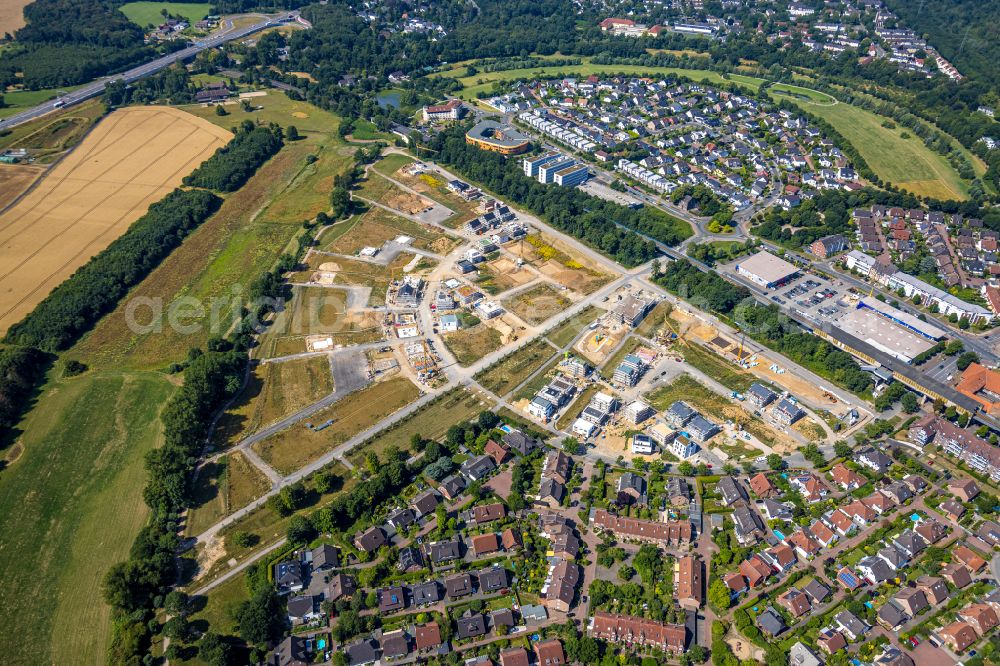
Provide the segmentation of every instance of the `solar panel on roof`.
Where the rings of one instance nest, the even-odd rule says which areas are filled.
[[[841,572],[838,576],[838,578],[850,587],[854,587],[858,586],[858,581],[856,577],[852,574],[848,572]]]

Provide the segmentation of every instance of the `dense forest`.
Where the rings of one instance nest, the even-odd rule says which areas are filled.
[[[734,285],[715,273],[702,272],[685,259],[669,263],[654,279],[657,283],[700,308],[716,313],[732,321],[743,331],[758,341],[783,354],[795,362],[857,394],[864,394],[872,385],[871,375],[861,369],[850,354],[835,347],[823,339],[804,331],[794,322],[780,312],[776,305],[760,305],[747,289]]]
[[[194,171],[183,179],[185,185],[210,189],[222,192],[232,192],[240,188],[264,162],[280,150],[283,144],[283,131],[279,126],[257,127],[252,120],[245,120],[237,129],[234,138],[227,144],[220,148]]]
[[[0,52],[0,85],[22,84],[31,89],[77,84],[123,69],[153,56],[155,51],[144,44],[142,28],[127,19],[117,8],[124,3],[113,0],[36,0],[23,9],[27,24],[15,33],[15,44]]]
[[[965,75],[975,77],[989,84],[996,90],[1000,90],[1000,69],[996,68],[1000,56],[1000,4],[975,0],[926,0],[916,3],[900,0],[888,0],[887,4],[905,23],[919,34],[925,35],[932,44]]]
[[[434,159],[452,167],[465,177],[498,195],[530,210],[557,229],[574,236],[626,266],[636,266],[658,256],[654,245],[631,231],[635,231],[668,245],[676,245],[692,233],[688,224],[652,208],[635,210],[589,195],[578,189],[541,184],[525,176],[515,160],[509,160],[497,154],[484,152],[466,143],[464,139],[465,125],[438,134],[431,143]]]
[[[114,308],[129,289],[143,279],[193,230],[208,218],[219,206],[221,199],[205,190],[176,190],[155,204],[122,235],[57,287],[22,320],[8,330],[5,341],[31,345],[45,350],[56,351],[67,348],[94,325],[99,319]]]
[[[6,444],[12,428],[17,424],[46,369],[46,355],[39,350],[31,347],[11,346],[0,350],[0,447]]]

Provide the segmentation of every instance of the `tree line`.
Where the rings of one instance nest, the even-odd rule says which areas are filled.
[[[137,536],[125,561],[114,564],[105,575],[102,590],[105,601],[112,607],[115,618],[108,660],[114,664],[138,663],[150,649],[152,633],[150,623],[176,576],[175,556],[180,544],[178,529],[181,512],[190,505],[192,489],[190,479],[213,416],[223,403],[240,390],[247,357],[245,353],[231,350],[223,352],[193,350],[184,375],[184,383],[167,404],[161,416],[164,432],[164,445],[147,453],[145,462],[147,481],[143,493],[144,500],[151,511],[150,519]]]
[[[47,355],[36,348],[25,346],[9,346],[0,351],[0,447],[7,443],[14,428],[18,422],[33,394],[37,385],[43,377],[48,363]]]
[[[143,30],[117,9],[124,0],[35,0],[24,8],[25,26],[16,31],[14,44],[0,53],[0,83],[7,85],[22,83],[28,88],[35,89],[82,83],[103,75],[122,70],[140,61],[152,58],[157,51],[144,44]],[[184,47],[179,41],[161,46],[164,51]]]
[[[236,130],[234,138],[226,145],[217,149],[215,153],[184,179],[184,185],[215,190],[221,192],[233,192],[240,188],[256,171],[262,164],[279,151],[283,144],[283,131],[278,125],[258,126],[251,120],[244,120]]]

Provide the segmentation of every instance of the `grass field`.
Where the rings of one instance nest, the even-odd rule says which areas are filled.
[[[403,167],[415,162],[416,161],[412,156],[396,153],[392,153],[385,156],[373,165],[374,170],[383,175],[393,177],[396,172]]]
[[[23,148],[29,151],[37,163],[46,164],[68,149],[78,144],[89,130],[105,113],[105,106],[98,100],[93,100],[54,114],[50,114],[7,130],[0,137],[0,150]]]
[[[200,631],[210,630],[222,634],[234,634],[233,613],[240,603],[249,599],[249,590],[244,576],[235,576],[210,591],[205,598],[205,605],[190,616],[189,620]]]
[[[561,348],[568,345],[592,323],[602,312],[593,306],[588,306],[582,310],[554,328],[546,334],[546,337],[557,346]]]
[[[206,3],[166,2],[150,1],[124,3],[119,9],[131,21],[143,27],[160,25],[164,19],[160,11],[166,9],[171,16],[183,16],[192,26],[211,13],[211,6]]]
[[[727,82],[721,73],[708,70],[686,69],[667,67],[652,67],[637,65],[605,65],[592,63],[590,58],[583,58],[581,65],[559,66],[550,66],[493,72],[481,72],[472,77],[464,76],[469,61],[454,63],[449,69],[431,75],[458,79],[465,89],[458,95],[467,100],[474,100],[479,92],[489,91],[495,81],[528,80],[541,77],[558,75],[573,76],[588,76],[592,74],[626,74],[660,76],[682,76],[697,81],[707,79],[710,83],[719,84]],[[764,80],[758,78],[735,74],[731,74],[728,81],[739,83],[756,91]]]
[[[126,365],[141,368],[160,368],[179,358],[191,346],[203,346],[209,336],[226,332],[232,320],[234,294],[242,293],[264,270],[269,270],[293,237],[301,231],[301,222],[328,208],[333,176],[347,169],[353,150],[337,136],[337,117],[304,103],[281,102],[277,94],[264,98],[268,111],[261,119],[280,119],[286,125],[292,113],[302,113],[307,118],[296,121],[309,132],[302,140],[290,143],[268,162],[238,191],[228,196],[219,211],[196,230],[130,294],[163,302],[165,315],[191,297],[204,305],[206,314],[215,306],[215,326],[207,314],[194,320],[195,331],[183,331],[168,325],[138,335],[129,328],[125,314],[126,302],[108,316],[76,348],[90,363]],[[310,165],[306,157],[313,153],[319,159]],[[206,119],[225,120],[235,115],[222,118],[205,114]],[[193,111],[205,111],[199,107],[185,107]],[[148,314],[140,321],[149,322]],[[315,127],[325,127],[321,134]]]
[[[682,353],[686,362],[730,389],[740,392],[745,392],[756,379],[753,375],[705,348],[695,343],[689,343],[678,348]]]
[[[382,140],[391,141],[396,137],[392,133],[382,132],[378,130],[374,124],[369,121],[362,119],[358,119],[353,122],[353,130],[351,133],[351,138],[360,141],[365,141]]]
[[[564,296],[561,292],[547,283],[542,283],[521,292],[503,302],[505,307],[526,322],[532,325],[540,324],[564,311],[571,305],[572,301]]]
[[[550,381],[557,373],[553,372],[563,359],[563,356],[556,356],[549,361],[547,365],[530,380],[521,384],[512,398],[513,401],[524,400],[530,399]]]
[[[242,453],[237,452],[215,462],[206,464],[201,468],[194,490],[194,499],[192,508],[188,510],[185,528],[188,535],[193,536],[199,534],[226,516],[260,497],[270,489],[270,483],[266,477],[244,457]]]
[[[101,599],[100,587],[103,575],[114,562],[124,559],[147,514],[141,495],[145,480],[143,456],[160,442],[159,409],[173,391],[171,383],[160,374],[143,373],[111,375],[97,373],[51,384],[22,425],[25,433],[17,447],[24,448],[19,458],[4,471],[0,492],[0,570],[5,582],[0,591],[0,617],[7,633],[0,649],[0,661],[7,663],[97,664],[106,661],[111,612]]]
[[[769,92],[775,92],[781,95],[796,98],[806,98],[814,104],[831,106],[838,103],[836,99],[827,93],[791,84],[779,83],[771,85],[768,89]]]
[[[355,255],[364,247],[381,247],[385,242],[403,235],[413,238],[411,245],[416,248],[446,254],[454,245],[441,231],[395,214],[376,206],[370,206],[368,210],[349,221],[342,227],[338,224],[330,230],[338,233],[328,233],[323,239],[323,250],[342,254]]]
[[[668,385],[659,387],[645,395],[644,399],[657,411],[665,410],[675,401],[682,400],[709,418],[717,423],[723,420],[740,421],[748,432],[768,446],[773,446],[779,441],[789,441],[761,420],[750,416],[743,407],[720,395],[700,383],[688,374],[683,374]]]
[[[5,331],[32,310],[51,290],[119,236],[154,203],[181,184],[180,180],[231,138],[228,132],[168,107],[131,107],[118,110],[102,121],[74,151],[43,178],[35,189],[0,217],[0,241],[5,249],[0,265],[0,280],[6,285],[0,304],[0,331]]]
[[[497,349],[501,345],[502,337],[499,331],[485,324],[480,324],[471,328],[445,334],[442,336],[445,344],[455,357],[459,364],[464,367],[469,366],[487,354]]]
[[[225,552],[223,559],[207,572],[200,580],[208,580],[229,567],[226,562],[230,557],[240,560],[253,552],[285,536],[291,516],[283,518],[268,507],[264,506],[254,510],[244,517],[223,529],[223,536],[242,531],[255,535],[260,539],[259,543],[247,548],[242,548],[233,543],[231,539],[224,539]],[[316,492],[310,482],[306,482],[306,488],[310,495],[311,507],[322,506],[338,494],[353,487],[356,481],[344,465],[337,463],[324,468],[324,472],[339,478],[329,492],[321,495]],[[236,577],[242,580],[242,576]]]
[[[464,387],[452,389],[424,406],[418,411],[404,419],[392,427],[381,432],[370,443],[352,450],[347,457],[350,462],[357,465],[362,463],[368,452],[372,451],[381,456],[391,445],[410,453],[410,442],[413,435],[418,433],[423,439],[440,440],[452,425],[473,419],[483,410],[488,410],[493,406],[482,395]]]
[[[564,430],[570,427],[578,417],[580,412],[585,408],[596,393],[600,390],[601,386],[596,384],[591,384],[586,387],[572,402],[556,423],[558,429]]]
[[[476,380],[485,388],[501,397],[514,389],[534,372],[540,368],[557,352],[545,338],[537,338],[475,376]]]
[[[832,104],[782,95],[772,95],[776,99],[788,99],[805,110],[827,121],[855,147],[876,174],[881,178],[917,195],[945,199],[967,199],[967,187],[945,158],[927,147],[920,138],[910,133],[904,138],[905,129],[898,126],[892,129],[882,125],[886,118],[855,106],[842,103]],[[794,93],[803,94],[806,89],[794,88]],[[785,89],[793,88],[785,85]]]
[[[295,425],[255,444],[253,448],[274,468],[285,474],[295,471],[417,399],[421,392],[409,379],[398,377],[374,384],[343,397],[331,406],[311,416],[309,421],[318,426],[330,419],[334,422],[324,429],[310,429],[304,424]]]
[[[638,335],[648,338],[652,338],[666,323],[672,308],[671,304],[667,301],[660,301],[644,318],[635,331]]]
[[[0,109],[0,118],[5,118],[14,115],[32,107],[37,106],[51,100],[53,101],[58,97],[63,94],[75,91],[84,84],[66,87],[37,90],[11,90],[2,92],[5,106]],[[4,21],[4,8],[8,3],[0,3],[0,24]],[[0,35],[5,31],[0,27]],[[20,0],[12,0],[16,3]]]
[[[237,443],[240,439],[313,403],[334,390],[328,359],[325,355],[290,360],[286,362],[257,365],[251,373],[246,387],[232,406],[220,418],[213,434],[213,444],[218,448],[224,448]]]

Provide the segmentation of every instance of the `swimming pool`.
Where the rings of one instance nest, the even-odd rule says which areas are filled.
[[[774,528],[773,532],[779,539],[783,541],[785,538],[784,534],[780,531]]]

